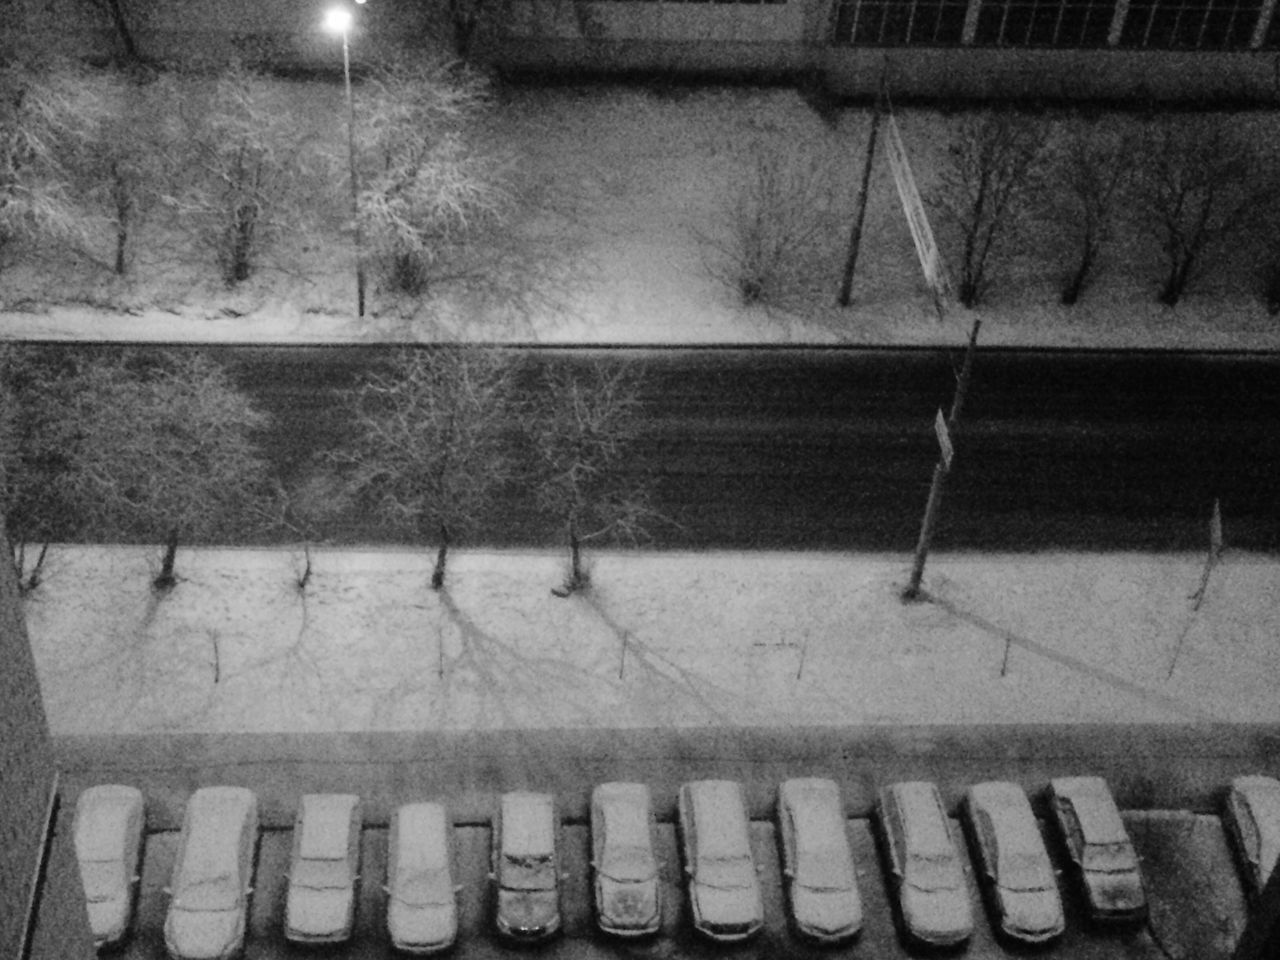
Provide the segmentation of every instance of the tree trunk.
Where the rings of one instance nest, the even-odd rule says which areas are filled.
[[[1085,286],[1097,256],[1097,244],[1086,241],[1082,255],[1076,270],[1063,291],[1061,298],[1061,304],[1069,306],[1076,304]]]
[[[153,582],[153,587],[158,590],[169,590],[176,585],[175,567],[176,551],[178,546],[179,532],[178,527],[172,527],[169,533],[163,557],[161,570]]]
[[[112,19],[116,32],[124,46],[127,58],[133,63],[142,64],[147,62],[141,55],[136,44],[134,36],[125,16],[121,0],[104,0]]]
[[[586,579],[583,573],[581,563],[581,543],[575,522],[571,521],[569,527],[569,535],[571,559],[571,572],[570,585],[575,590],[585,585]]]
[[[440,542],[431,579],[431,588],[439,591],[444,585],[447,559],[447,553],[450,541],[447,525],[442,522],[439,526]]]

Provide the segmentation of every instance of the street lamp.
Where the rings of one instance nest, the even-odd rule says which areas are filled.
[[[334,7],[327,12],[324,23],[325,29],[342,35],[345,92],[348,111],[348,140],[350,177],[355,236],[358,316],[364,317],[365,291],[362,232],[358,203],[359,187],[357,173],[355,137],[355,118],[351,82],[348,38],[353,18],[351,11],[344,7]]]

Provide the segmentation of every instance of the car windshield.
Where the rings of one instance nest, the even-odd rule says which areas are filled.
[[[697,879],[700,884],[721,889],[743,889],[749,886],[750,879],[754,871],[749,857],[727,858],[715,858],[705,857],[699,861]]]
[[[796,880],[805,887],[821,890],[842,890],[850,888],[853,884],[847,858],[828,850],[800,850],[798,857]]]
[[[295,865],[291,873],[291,882],[304,887],[319,889],[345,888],[351,885],[351,878],[348,863],[345,859],[300,859]]]
[[[444,906],[452,902],[453,894],[447,873],[442,869],[417,871],[406,876],[395,886],[394,896],[402,902],[414,906]]]
[[[1082,861],[1085,869],[1093,872],[1114,873],[1131,872],[1137,868],[1136,859],[1131,848],[1126,842],[1087,844],[1084,849]]]
[[[1047,863],[1041,857],[1029,852],[1016,852],[1004,855],[1000,859],[998,867],[1000,885],[1007,889],[1017,891],[1031,891],[1045,889],[1052,886],[1054,882]]]
[[[551,856],[545,855],[538,856],[530,855],[509,855],[504,855],[501,883],[505,888],[519,890],[552,890],[555,886],[555,871]]]
[[[620,881],[640,882],[651,879],[656,873],[655,863],[648,850],[641,847],[628,846],[610,849],[600,868],[602,873],[613,880]]]
[[[961,884],[957,864],[953,857],[947,854],[934,854],[913,856],[907,861],[906,876],[907,882],[918,889],[927,890],[941,890],[955,888]]]
[[[114,899],[120,895],[123,877],[121,864],[114,860],[81,861],[81,874],[86,896],[90,902],[102,902]]]
[[[187,883],[180,891],[175,899],[181,908],[192,911],[224,911],[234,909],[238,903],[239,890],[234,878],[229,874],[221,874],[216,876],[201,878]]]

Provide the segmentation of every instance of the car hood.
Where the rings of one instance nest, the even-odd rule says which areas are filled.
[[[657,882],[621,882],[602,876],[599,881],[601,918],[609,925],[620,927],[643,927],[651,925],[656,919],[658,911]]]
[[[1023,938],[1035,940],[1052,938],[1062,933],[1064,928],[1064,920],[1061,902],[1055,890],[1019,891],[1000,888],[1000,895],[1004,928],[1009,934]]]
[[[388,906],[387,922],[392,939],[398,945],[417,947],[443,947],[455,940],[457,927],[456,909],[450,904],[414,906],[392,898]]]
[[[762,911],[758,894],[751,888],[737,888],[727,889],[695,883],[691,888],[698,912],[704,922],[725,926],[747,925],[759,922]]]
[[[928,942],[942,944],[958,943],[968,937],[972,930],[972,918],[968,895],[961,889],[925,890],[905,884],[902,890],[902,909],[907,925],[917,937]]]
[[[189,960],[219,960],[234,953],[243,938],[243,928],[240,910],[214,911],[193,911],[175,908],[170,911],[165,927],[165,940],[173,956]]]
[[[123,895],[105,900],[87,902],[90,929],[96,942],[107,942],[117,940],[123,935],[127,912],[127,900]]]
[[[832,937],[852,934],[861,926],[861,906],[856,892],[849,890],[816,890],[797,885],[792,888],[792,905],[796,924],[805,932],[815,936]]]
[[[1124,914],[1138,912],[1145,908],[1146,899],[1141,882],[1135,874],[1129,873],[1110,874],[1094,872],[1086,875],[1089,900],[1095,910],[1106,913],[1120,913]]]
[[[505,889],[500,889],[498,895],[498,908],[500,914],[510,928],[520,930],[530,930],[543,929],[554,925],[558,911],[558,903],[555,891],[524,891]]]
[[[338,934],[348,928],[354,894],[350,888],[331,888],[323,889],[299,887],[290,887],[287,898],[286,915],[289,929],[304,935],[317,937]]]

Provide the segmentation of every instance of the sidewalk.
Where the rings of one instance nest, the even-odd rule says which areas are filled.
[[[591,590],[563,600],[550,594],[563,580],[563,557],[551,552],[456,552],[445,592],[427,588],[431,557],[426,551],[316,549],[305,594],[294,585],[304,563],[301,550],[191,549],[178,554],[179,587],[162,599],[150,591],[158,547],[53,547],[46,562],[45,581],[26,601],[27,621],[53,734],[313,732],[885,724],[1279,721],[1280,566],[1268,557],[1228,553],[1215,570],[1199,611],[1188,598],[1200,582],[1202,556],[1124,554],[933,555],[926,573],[930,602],[905,604],[898,598],[911,558],[894,554],[599,552],[591,555]]]

